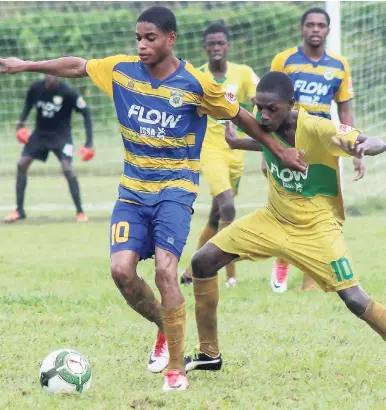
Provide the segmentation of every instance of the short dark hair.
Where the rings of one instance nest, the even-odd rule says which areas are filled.
[[[288,75],[282,72],[276,71],[270,71],[262,76],[256,88],[257,92],[267,92],[277,94],[281,100],[286,101],[291,101],[294,96],[294,89],[292,81]]]
[[[228,42],[229,40],[230,42],[230,34],[228,29],[225,25],[220,22],[215,22],[213,23],[212,23],[205,29],[204,34],[204,42],[209,34],[222,33],[226,36]]]
[[[153,6],[143,11],[137,19],[137,23],[141,22],[145,22],[152,23],[160,30],[166,33],[177,32],[177,25],[175,16],[173,12],[168,8],[160,6]]]
[[[301,20],[301,26],[303,26],[309,14],[313,14],[313,13],[317,14],[321,14],[325,15],[327,22],[328,28],[330,25],[330,17],[328,13],[323,9],[321,8],[315,7],[310,9],[309,9],[302,15]]]

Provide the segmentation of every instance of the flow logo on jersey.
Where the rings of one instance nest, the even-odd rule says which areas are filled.
[[[329,93],[330,85],[325,84],[318,82],[310,82],[303,80],[296,80],[294,86],[295,91],[299,91],[302,93],[309,94],[313,94],[325,96]]]
[[[130,118],[136,116],[139,122],[152,125],[159,125],[163,128],[170,128],[174,129],[182,117],[181,115],[176,116],[154,109],[147,110],[143,107],[138,105],[131,105],[128,111],[128,117]]]
[[[275,163],[271,162],[270,167],[270,172],[277,180],[281,182],[283,187],[296,192],[300,194],[303,190],[303,186],[302,182],[306,180],[308,175],[308,170],[304,173],[297,171],[292,170],[288,168],[279,169],[279,168]]]
[[[60,111],[62,107],[63,98],[59,96],[61,98],[60,102],[55,95],[54,100],[54,102],[37,101],[36,106],[39,109],[41,109],[41,113],[42,117],[47,118],[53,118],[55,114],[55,113]],[[56,98],[56,103],[55,101]]]

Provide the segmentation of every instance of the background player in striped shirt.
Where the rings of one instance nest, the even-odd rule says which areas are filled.
[[[331,105],[333,100],[337,103],[339,119],[342,124],[354,127],[353,114],[351,110],[351,99],[354,98],[354,94],[348,61],[344,57],[332,53],[326,50],[326,38],[329,33],[330,18],[327,12],[320,8],[311,8],[305,12],[301,18],[301,32],[304,43],[300,46],[291,48],[276,55],[272,62],[271,71],[281,71],[289,75],[294,85],[295,109],[302,107],[311,114],[331,119]],[[289,266],[285,260],[276,259],[271,276],[271,287],[274,292],[286,292]],[[357,173],[354,180],[359,180],[364,176],[365,166],[362,159],[354,158],[354,166]],[[305,274],[301,289],[311,289],[315,286],[313,280]],[[263,158],[263,171],[266,175],[266,165]]]
[[[188,386],[183,357],[186,319],[184,296],[179,288],[177,272],[178,262],[188,234],[193,204],[198,192],[200,152],[207,122],[207,114],[220,119],[230,119],[269,148],[275,153],[284,165],[305,172],[306,168],[303,154],[295,148],[289,149],[284,147],[265,133],[254,118],[247,111],[240,107],[235,97],[190,64],[174,55],[173,49],[177,36],[177,26],[174,14],[168,8],[157,6],[146,10],[138,17],[136,28],[138,56],[122,55],[87,61],[77,57],[67,57],[39,62],[24,61],[14,58],[0,59],[0,73],[15,73],[27,71],[41,72],[64,77],[90,77],[93,82],[113,99],[124,145],[124,165],[119,187],[119,195],[111,219],[111,271],[113,279],[130,307],[158,326],[159,331],[156,343],[149,359],[149,368],[153,371],[160,371],[168,364],[169,370],[165,376],[164,391],[175,390],[185,390]],[[151,288],[137,273],[138,261],[155,255],[155,281],[161,295],[161,304],[156,298]],[[200,285],[195,289],[200,292]]]
[[[213,199],[208,222],[201,234],[198,243],[198,250],[220,230],[231,224],[235,217],[236,212],[235,208],[234,197],[237,193],[244,168],[244,150],[231,150],[226,142],[224,137],[225,127],[225,121],[217,120],[209,115],[208,123],[201,153],[201,167],[203,174],[209,185]],[[259,79],[250,66],[226,61],[230,50],[230,36],[227,27],[219,23],[213,23],[206,28],[204,35],[204,47],[208,57],[208,62],[199,69],[216,82],[222,85],[225,90],[235,95],[240,105],[248,108],[252,107],[256,91],[256,86]],[[227,287],[236,286],[236,273],[235,266],[232,262],[226,268],[227,279],[226,283]],[[181,283],[192,283],[191,265],[187,270],[183,273],[181,279]],[[243,132],[239,132],[239,137],[243,136]]]

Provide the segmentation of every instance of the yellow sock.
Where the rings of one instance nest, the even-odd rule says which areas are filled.
[[[371,328],[375,331],[386,341],[386,308],[381,305],[373,300],[371,300],[364,313],[361,318],[367,322]]]
[[[218,276],[204,279],[193,278],[193,282],[195,301],[195,310],[199,339],[200,351],[212,357],[218,357],[220,353],[219,352],[217,328],[217,307],[219,299]]]
[[[217,233],[217,229],[216,229],[208,223],[204,228],[199,238],[197,249],[199,249],[203,246]],[[192,277],[192,269],[191,265],[189,265],[185,272],[186,272],[186,275]]]
[[[227,277],[227,279],[233,278],[236,278],[236,271],[235,264],[236,263],[232,262],[225,266],[225,268]],[[229,222],[221,220],[219,222],[219,231],[220,231],[230,225],[233,222]]]
[[[185,373],[184,357],[184,348],[186,328],[186,317],[185,302],[183,304],[172,309],[161,308],[162,318],[165,336],[168,343],[169,356],[170,354],[168,369],[171,370],[178,370],[183,373]]]
[[[149,285],[139,276],[137,276],[136,281],[135,291],[130,294],[124,295],[127,302],[129,306],[148,320],[155,323],[158,327],[161,332],[163,332],[163,328],[161,314],[161,304],[156,298],[153,291]]]

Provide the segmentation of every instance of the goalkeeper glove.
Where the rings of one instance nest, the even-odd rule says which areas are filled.
[[[95,151],[93,148],[85,147],[87,146],[83,146],[78,150],[77,155],[81,157],[83,161],[87,161],[91,160],[94,156],[95,155]]]
[[[16,136],[18,140],[18,141],[24,144],[27,144],[31,135],[31,132],[29,128],[25,127],[21,124],[20,123],[17,125]]]

